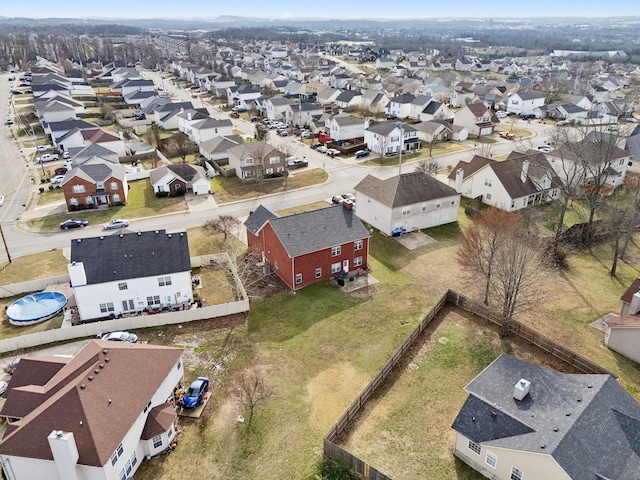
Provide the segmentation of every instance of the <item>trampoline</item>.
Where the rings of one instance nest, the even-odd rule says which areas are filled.
[[[66,304],[67,298],[62,292],[56,292],[46,291],[25,296],[17,300],[7,307],[5,313],[11,324],[16,325],[30,325],[44,321],[58,314]]]

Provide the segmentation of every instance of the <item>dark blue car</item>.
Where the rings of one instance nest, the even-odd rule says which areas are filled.
[[[197,377],[192,383],[188,389],[185,393],[182,400],[182,406],[185,408],[195,408],[203,402],[205,394],[208,390],[209,386],[209,379],[206,377]]]

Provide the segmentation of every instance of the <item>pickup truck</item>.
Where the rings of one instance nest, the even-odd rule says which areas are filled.
[[[511,133],[502,131],[500,131],[499,134],[500,137],[512,140],[515,139],[515,135]]]
[[[38,163],[41,163],[55,161],[59,159],[59,155],[57,154],[43,154],[43,155],[39,157],[36,159]]]

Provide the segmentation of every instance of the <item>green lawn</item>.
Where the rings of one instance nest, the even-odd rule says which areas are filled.
[[[129,191],[127,206],[113,207],[103,210],[88,210],[69,213],[57,214],[28,221],[30,227],[48,230],[59,228],[59,223],[72,217],[87,220],[93,225],[104,223],[116,218],[122,218],[133,219],[187,210],[184,197],[174,197],[156,198],[148,178],[128,183],[131,187]]]
[[[53,203],[64,202],[65,199],[63,190],[60,188],[55,188],[52,190],[48,189],[49,184],[42,184],[46,191],[38,194],[38,200],[37,205],[40,206],[49,204]]]
[[[25,256],[13,259],[12,263],[7,262],[0,264],[0,285],[5,285],[23,282],[39,278],[45,278],[51,276],[66,274],[68,261],[62,254],[62,250],[53,250]]]

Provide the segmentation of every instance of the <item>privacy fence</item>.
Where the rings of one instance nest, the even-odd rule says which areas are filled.
[[[78,339],[95,337],[104,332],[138,329],[189,322],[220,317],[249,311],[250,307],[248,296],[227,253],[221,254],[191,257],[192,268],[214,265],[224,267],[234,277],[235,285],[236,301],[223,304],[177,311],[165,312],[153,315],[138,315],[77,325],[66,328],[59,328],[0,340],[0,354],[61,342],[73,341]],[[38,291],[50,285],[69,282],[69,275],[63,275],[45,279],[2,287],[1,297],[10,296]]]
[[[365,479],[378,480],[391,480],[391,478],[338,445],[341,436],[381,385],[386,381],[400,361],[404,360],[405,356],[432,321],[446,305],[453,305],[499,326],[503,323],[501,317],[488,309],[484,304],[474,301],[452,290],[448,290],[427,313],[411,333],[393,353],[384,365],[377,372],[373,378],[331,428],[324,438],[324,456],[342,462]],[[562,360],[582,373],[600,373],[616,375],[591,361],[517,321],[512,321],[510,325],[510,334],[538,347],[550,354]]]

